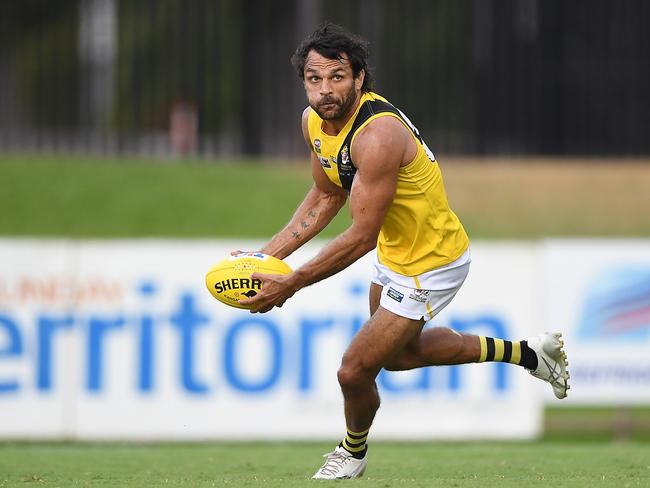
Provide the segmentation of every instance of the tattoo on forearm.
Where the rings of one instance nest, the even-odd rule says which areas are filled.
[[[303,229],[307,229],[309,226],[309,224],[304,221],[300,221],[302,222],[300,224]]]
[[[292,234],[295,239],[298,240],[300,239],[301,235],[299,232],[295,231],[293,231]]]
[[[316,217],[316,213],[312,210],[311,209],[308,213],[308,216],[314,218]]]

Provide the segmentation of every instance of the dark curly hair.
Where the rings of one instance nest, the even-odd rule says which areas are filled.
[[[312,49],[321,55],[329,59],[342,59],[341,54],[346,53],[353,71],[354,78],[358,77],[361,70],[365,70],[365,77],[361,90],[367,92],[372,90],[374,83],[372,74],[368,67],[369,43],[366,39],[352,34],[339,25],[328,22],[318,27],[314,32],[301,41],[291,58],[291,62],[297,72],[299,77],[304,80],[304,68],[307,56]]]

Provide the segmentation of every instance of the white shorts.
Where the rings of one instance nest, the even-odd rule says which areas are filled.
[[[453,262],[441,267],[416,276],[405,276],[391,270],[379,262],[375,255],[374,277],[371,281],[383,287],[380,304],[384,308],[400,316],[416,320],[423,319],[430,320],[449,304],[460,288],[468,274],[471,260],[469,247],[463,255]]]

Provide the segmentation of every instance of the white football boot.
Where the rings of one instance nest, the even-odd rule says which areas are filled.
[[[312,479],[348,479],[361,477],[366,469],[367,461],[367,455],[360,459],[354,457],[339,445],[333,452],[328,453],[323,456],[326,460],[322,467],[315,473]]]
[[[545,332],[527,340],[528,346],[537,354],[538,362],[538,367],[534,370],[528,370],[530,374],[551,384],[554,394],[559,399],[564,399],[567,395],[567,390],[571,388],[568,383],[570,376],[567,369],[568,363],[566,353],[561,349],[564,345],[562,338],[562,334],[558,332],[554,333]]]

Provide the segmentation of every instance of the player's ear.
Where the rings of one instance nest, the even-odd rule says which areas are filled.
[[[361,90],[361,88],[363,85],[365,78],[365,70],[361,69],[358,74],[358,75],[355,79],[355,87],[357,90]]]

